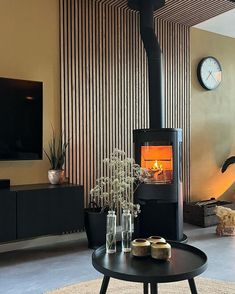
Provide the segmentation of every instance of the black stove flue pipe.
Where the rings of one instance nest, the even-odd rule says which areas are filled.
[[[147,56],[148,60],[149,86],[149,105],[150,127],[152,129],[157,129],[164,128],[164,117],[165,111],[164,107],[163,84],[162,56],[162,54],[154,29],[154,21],[153,14],[154,10],[164,6],[165,2],[164,0],[129,0],[128,3],[130,8],[140,11],[140,30],[141,36]]]

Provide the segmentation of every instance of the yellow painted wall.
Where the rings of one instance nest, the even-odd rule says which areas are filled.
[[[230,166],[223,175],[220,171],[221,166],[226,158],[235,154],[235,52],[235,39],[193,28],[191,30],[191,65],[192,63],[191,113],[191,200],[206,199],[212,197],[235,200],[235,185],[233,184],[235,180],[235,164]],[[196,71],[199,61],[204,57],[211,55],[215,57],[220,61],[222,67],[222,83],[216,90],[210,91],[204,90],[200,85],[197,79]]]
[[[59,0],[0,0],[0,76],[5,77],[21,79],[43,81],[43,139],[44,147],[46,147],[51,134],[51,125],[52,123],[57,131],[60,126],[60,109],[59,54]],[[44,159],[40,161],[20,161],[0,162],[0,178],[10,178],[12,185],[48,182],[47,175],[49,164],[44,155]]]

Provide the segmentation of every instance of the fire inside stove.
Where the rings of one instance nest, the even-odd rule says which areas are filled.
[[[145,171],[144,175],[146,184],[147,183],[156,184],[169,184],[173,182],[173,153],[172,146],[141,146],[141,166]]]

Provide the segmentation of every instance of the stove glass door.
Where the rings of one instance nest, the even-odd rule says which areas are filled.
[[[171,145],[165,146],[167,145],[161,146],[154,146],[148,145],[146,146],[141,146],[141,167],[145,169],[144,177],[146,183],[157,184],[169,184],[173,182],[173,150]]]

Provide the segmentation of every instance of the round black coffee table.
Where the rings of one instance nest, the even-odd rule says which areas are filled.
[[[205,271],[207,267],[207,257],[205,253],[194,247],[189,245],[176,242],[170,242],[172,249],[172,256],[170,260],[165,262],[152,259],[151,257],[143,258],[134,257],[131,253],[125,253],[121,252],[121,245],[119,242],[117,248],[117,252],[113,254],[106,254],[105,246],[102,246],[95,250],[92,256],[92,263],[95,269],[105,275],[104,276],[100,291],[100,294],[105,294],[107,290],[110,278],[110,277],[123,280],[143,283],[143,293],[148,294],[148,288],[150,283],[151,294],[158,294],[158,283],[173,282],[183,280],[188,280],[191,291],[192,294],[197,294],[196,286],[193,278]]]

